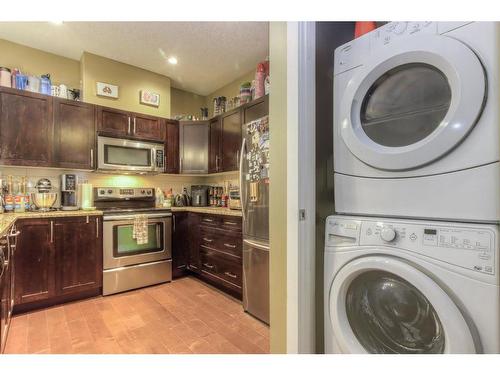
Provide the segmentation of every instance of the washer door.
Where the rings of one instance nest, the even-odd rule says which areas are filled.
[[[456,353],[476,353],[473,337],[463,316],[449,296],[429,277],[414,267],[401,260],[386,256],[367,256],[352,261],[342,268],[335,277],[330,290],[329,311],[334,334],[343,353],[391,353],[395,354]]]
[[[365,65],[358,72],[349,82],[340,105],[340,127],[343,140],[352,153],[363,162],[376,168],[386,170],[404,170],[417,168],[433,161],[447,153],[459,143],[475,125],[482,111],[486,93],[486,80],[484,70],[480,61],[473,51],[464,44],[449,37],[432,35],[423,35],[386,46]]]

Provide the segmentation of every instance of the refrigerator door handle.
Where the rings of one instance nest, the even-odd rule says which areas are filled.
[[[248,240],[249,239],[244,239],[243,242],[253,247],[263,250],[269,251],[270,249],[271,248],[267,245],[266,245],[252,241]]]
[[[246,204],[244,191],[243,186],[243,167],[244,153],[246,142],[246,138],[243,138],[239,162],[239,172],[240,194],[240,200],[242,207],[242,216],[243,220],[245,220],[245,216]]]

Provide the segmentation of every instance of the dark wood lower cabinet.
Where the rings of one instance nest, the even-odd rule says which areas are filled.
[[[190,237],[189,214],[188,212],[178,212],[173,214],[172,248],[172,277],[177,278],[186,275],[188,266],[190,250],[189,248],[190,244]]]
[[[18,238],[17,248],[15,254],[15,307],[32,302],[49,299],[55,296],[55,254],[51,232],[53,225],[53,220],[41,219],[31,219],[27,220],[21,220],[16,224],[18,229],[21,233]]]
[[[102,216],[84,216],[80,217],[41,219],[21,219],[15,224],[20,232],[15,255],[15,313],[48,306],[66,301],[100,294],[102,285]]]
[[[242,222],[240,217],[179,212],[174,214],[175,218],[175,227],[173,239],[173,274],[175,278],[186,274],[185,270],[218,288],[240,299],[242,298],[242,289],[243,285],[242,274]],[[182,266],[187,263],[187,267]]]
[[[93,289],[99,289],[102,285],[102,257],[101,222],[101,217],[75,217],[58,219],[55,223],[54,232],[54,238],[56,261],[56,295],[65,295]]]

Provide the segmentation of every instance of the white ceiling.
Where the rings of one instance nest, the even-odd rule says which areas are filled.
[[[172,86],[199,94],[206,95],[231,82],[252,69],[268,55],[268,33],[269,27],[267,22],[65,22],[59,25],[47,22],[0,22],[0,38],[74,59],[79,60],[83,51],[89,52],[165,75],[172,79]],[[168,64],[166,59],[173,55],[179,60],[177,65]]]

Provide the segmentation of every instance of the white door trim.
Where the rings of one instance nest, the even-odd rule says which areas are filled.
[[[289,22],[287,26],[287,191],[287,353],[315,353],[315,274],[315,127],[315,22]]]

